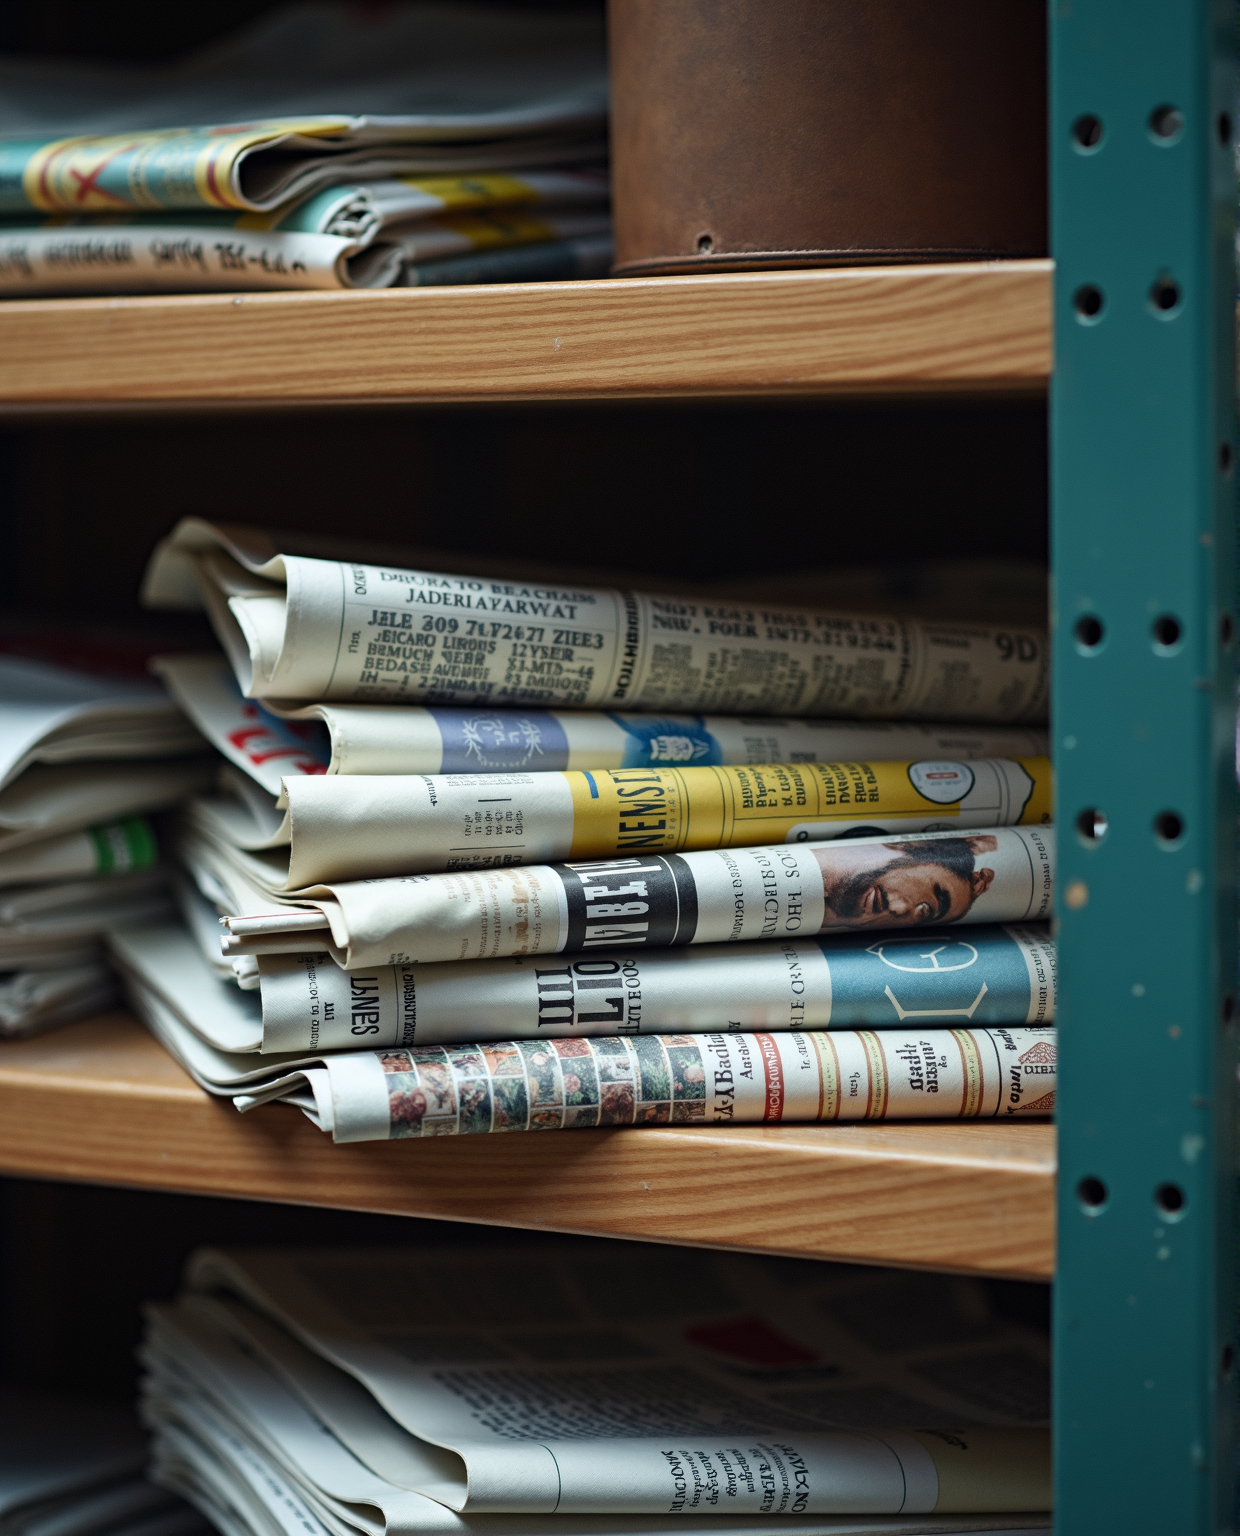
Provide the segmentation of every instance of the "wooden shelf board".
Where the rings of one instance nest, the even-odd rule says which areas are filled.
[[[33,1040],[0,1045],[0,1173],[147,1188],[1029,1279],[1049,1279],[1053,1273],[1055,1145],[1050,1125],[951,1124],[627,1129],[420,1140],[336,1146],[293,1108],[271,1105],[245,1115],[203,1093],[129,1014],[115,1011]]]
[[[13,301],[0,303],[0,407],[275,404],[413,401],[558,400],[1041,390],[1051,362],[1051,262],[1028,260],[369,292],[327,292]]]

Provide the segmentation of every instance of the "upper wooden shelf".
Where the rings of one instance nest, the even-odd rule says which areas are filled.
[[[1055,1135],[1050,1125],[954,1124],[625,1129],[432,1139],[336,1146],[293,1108],[271,1105],[241,1117],[231,1104],[207,1097],[131,1016],[117,1011],[30,1041],[0,1045],[0,1172],[4,1173],[795,1255],[1043,1280],[1053,1275]]]
[[[1031,260],[371,292],[247,294],[0,302],[0,409],[41,407],[200,406],[366,402],[624,399],[1038,391],[1046,385],[1051,363],[1051,262]]]

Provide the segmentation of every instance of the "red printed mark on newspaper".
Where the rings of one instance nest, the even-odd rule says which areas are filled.
[[[252,705],[246,705],[242,713],[257,723],[227,732],[227,740],[252,763],[257,766],[280,759],[288,759],[289,771],[306,775],[322,775],[326,773],[326,766],[282,739],[262,722],[258,710]]]
[[[755,1037],[761,1055],[765,1079],[765,1105],[763,1119],[768,1122],[776,1122],[782,1119],[784,1100],[784,1080],[781,1060],[776,1040],[769,1034],[757,1033]]]

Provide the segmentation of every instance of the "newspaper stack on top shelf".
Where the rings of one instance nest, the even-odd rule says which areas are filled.
[[[25,1034],[89,1013],[110,1001],[115,990],[103,947],[104,934],[127,924],[148,922],[170,910],[151,815],[210,785],[216,771],[203,741],[158,683],[142,679],[118,682],[0,654],[0,1039]]]
[[[688,1528],[705,1536],[813,1536],[1044,1529],[1050,1501],[1046,1335],[1005,1319],[980,1282],[902,1274],[546,1238],[530,1247],[200,1252],[191,1258],[179,1300],[148,1309],[142,1415],[154,1433],[154,1477],[195,1503],[232,1536],[373,1536],[396,1531],[494,1536],[660,1536]]]
[[[606,274],[612,260],[606,165],[606,83],[601,16],[569,11],[511,10],[459,1],[371,7],[321,2],[282,8],[232,37],[168,66],[62,64],[0,57],[0,295],[349,288],[584,277]]]
[[[158,661],[169,688],[227,761],[220,790],[191,800],[178,841],[186,922],[131,932],[113,942],[141,1015],[205,1086],[247,1109],[279,1098],[299,1105],[338,1141],[496,1130],[711,1121],[1046,1115],[1054,1103],[1054,947],[1046,932],[1055,864],[1045,745],[1045,636],[1036,630],[768,609],[536,581],[431,573],[414,565],[322,559],[297,539],[187,520],[154,552],[144,590],[154,606],[205,605],[226,653]]]

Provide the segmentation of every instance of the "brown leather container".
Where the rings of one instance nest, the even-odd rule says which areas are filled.
[[[783,266],[951,260],[1040,255],[1046,252],[1046,0],[609,0],[616,274],[633,275]]]

